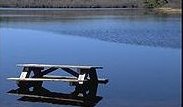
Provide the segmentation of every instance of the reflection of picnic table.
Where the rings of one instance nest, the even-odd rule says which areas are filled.
[[[37,87],[41,87],[44,80],[45,81],[61,81],[74,83],[78,84],[82,84],[81,85],[88,82],[101,83],[106,83],[109,81],[106,79],[100,79],[98,78],[96,70],[98,69],[102,69],[104,67],[98,66],[82,66],[64,65],[56,65],[38,64],[19,64],[16,66],[23,67],[23,69],[19,78],[8,78],[9,80],[13,80],[18,81],[18,86],[21,88]],[[65,76],[47,75],[47,74],[52,72],[58,69],[59,69],[60,69],[72,75],[73,76]],[[31,75],[31,72],[33,72],[33,75]]]
[[[97,88],[98,84],[94,84],[90,83],[89,84],[81,85],[76,85],[75,91],[69,94],[65,93],[52,92],[43,87],[38,88],[40,89],[29,91],[31,90],[23,90],[23,91],[19,88],[14,90],[14,89],[9,91],[8,93],[12,95],[16,95],[22,97],[17,100],[23,101],[34,102],[42,102],[55,104],[70,105],[79,106],[83,106],[92,107],[96,105],[102,98],[101,96],[97,96],[96,94],[97,92]],[[93,88],[88,88],[91,87]]]

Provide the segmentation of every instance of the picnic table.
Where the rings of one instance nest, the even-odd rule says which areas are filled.
[[[83,84],[88,82],[97,83],[107,83],[108,81],[108,79],[102,79],[98,78],[97,73],[97,69],[103,69],[103,67],[101,66],[92,66],[74,65],[58,65],[40,64],[19,64],[16,66],[21,67],[23,67],[23,69],[19,77],[20,78],[6,78],[9,80],[13,80],[17,81],[17,85],[21,88],[38,87],[42,87],[43,81],[60,81],[74,83],[82,85]],[[51,75],[46,75],[56,70],[59,69],[70,74],[71,74],[71,76]],[[32,71],[33,73],[33,75],[29,75],[31,74]]]

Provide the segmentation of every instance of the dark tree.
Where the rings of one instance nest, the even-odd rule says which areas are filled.
[[[144,3],[145,3],[145,7],[148,8],[154,8],[161,7],[169,2],[167,1],[169,0],[145,0]]]

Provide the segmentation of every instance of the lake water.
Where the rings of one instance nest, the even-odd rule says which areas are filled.
[[[71,104],[55,104],[43,102],[18,101],[19,96],[12,96],[7,93],[9,90],[18,88],[14,82],[5,79],[9,77],[17,77],[20,73],[21,69],[16,67],[16,64],[21,63],[33,63],[56,64],[90,65],[101,65],[105,68],[98,72],[99,77],[109,78],[109,83],[98,85],[97,95],[104,98],[95,105],[98,107],[109,107],[113,106],[118,107],[180,107],[180,97],[181,51],[181,18],[178,16],[164,16],[143,14],[133,14],[125,15],[120,13],[118,14],[113,11],[108,14],[105,10],[105,14],[97,14],[97,11],[75,11],[71,14],[64,12],[57,12],[53,15],[47,11],[47,13],[41,10],[43,15],[39,13],[28,15],[20,11],[13,15],[9,11],[2,13],[1,11],[0,20],[0,82],[0,106],[3,107],[33,107],[72,106]],[[46,82],[43,87],[55,92],[63,92],[68,93],[74,89],[66,83],[60,83]]]

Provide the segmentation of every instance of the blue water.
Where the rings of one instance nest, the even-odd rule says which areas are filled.
[[[182,20],[178,17],[166,17],[150,16],[146,15],[133,17],[134,16],[109,16],[105,15],[97,16],[91,16],[67,17],[69,18],[56,17],[49,18],[41,17],[24,18],[20,17],[0,17],[0,82],[1,80],[0,89],[0,105],[3,107],[7,106],[12,107],[23,107],[25,106],[30,107],[34,106],[38,107],[67,106],[65,105],[37,102],[29,102],[16,100],[20,97],[8,95],[6,92],[14,88],[17,88],[16,83],[5,79],[9,77],[17,77],[20,73],[21,69],[16,67],[16,64],[21,63],[41,63],[52,64],[95,65],[101,65],[105,68],[98,72],[99,77],[104,77],[109,79],[109,83],[105,85],[99,85],[97,95],[104,97],[96,106],[101,107],[109,107],[113,106],[120,107],[130,107],[134,106],[139,107],[180,107],[180,90],[181,50],[181,29],[180,24]],[[53,91],[62,92],[68,92],[74,89],[65,83],[55,83],[49,82],[44,84],[45,87]]]
[[[166,17],[138,16],[109,16],[103,15],[105,16],[90,16],[81,17],[51,18],[32,18],[31,24],[30,22],[29,24],[30,19],[24,18],[3,18],[1,19],[15,24],[2,24],[2,26],[23,29],[29,29],[43,31],[47,31],[59,34],[78,36],[86,37],[106,41],[118,43],[132,44],[137,45],[144,45],[156,47],[181,48],[180,47],[181,31],[180,18],[178,17]],[[44,27],[43,25],[44,22]]]

